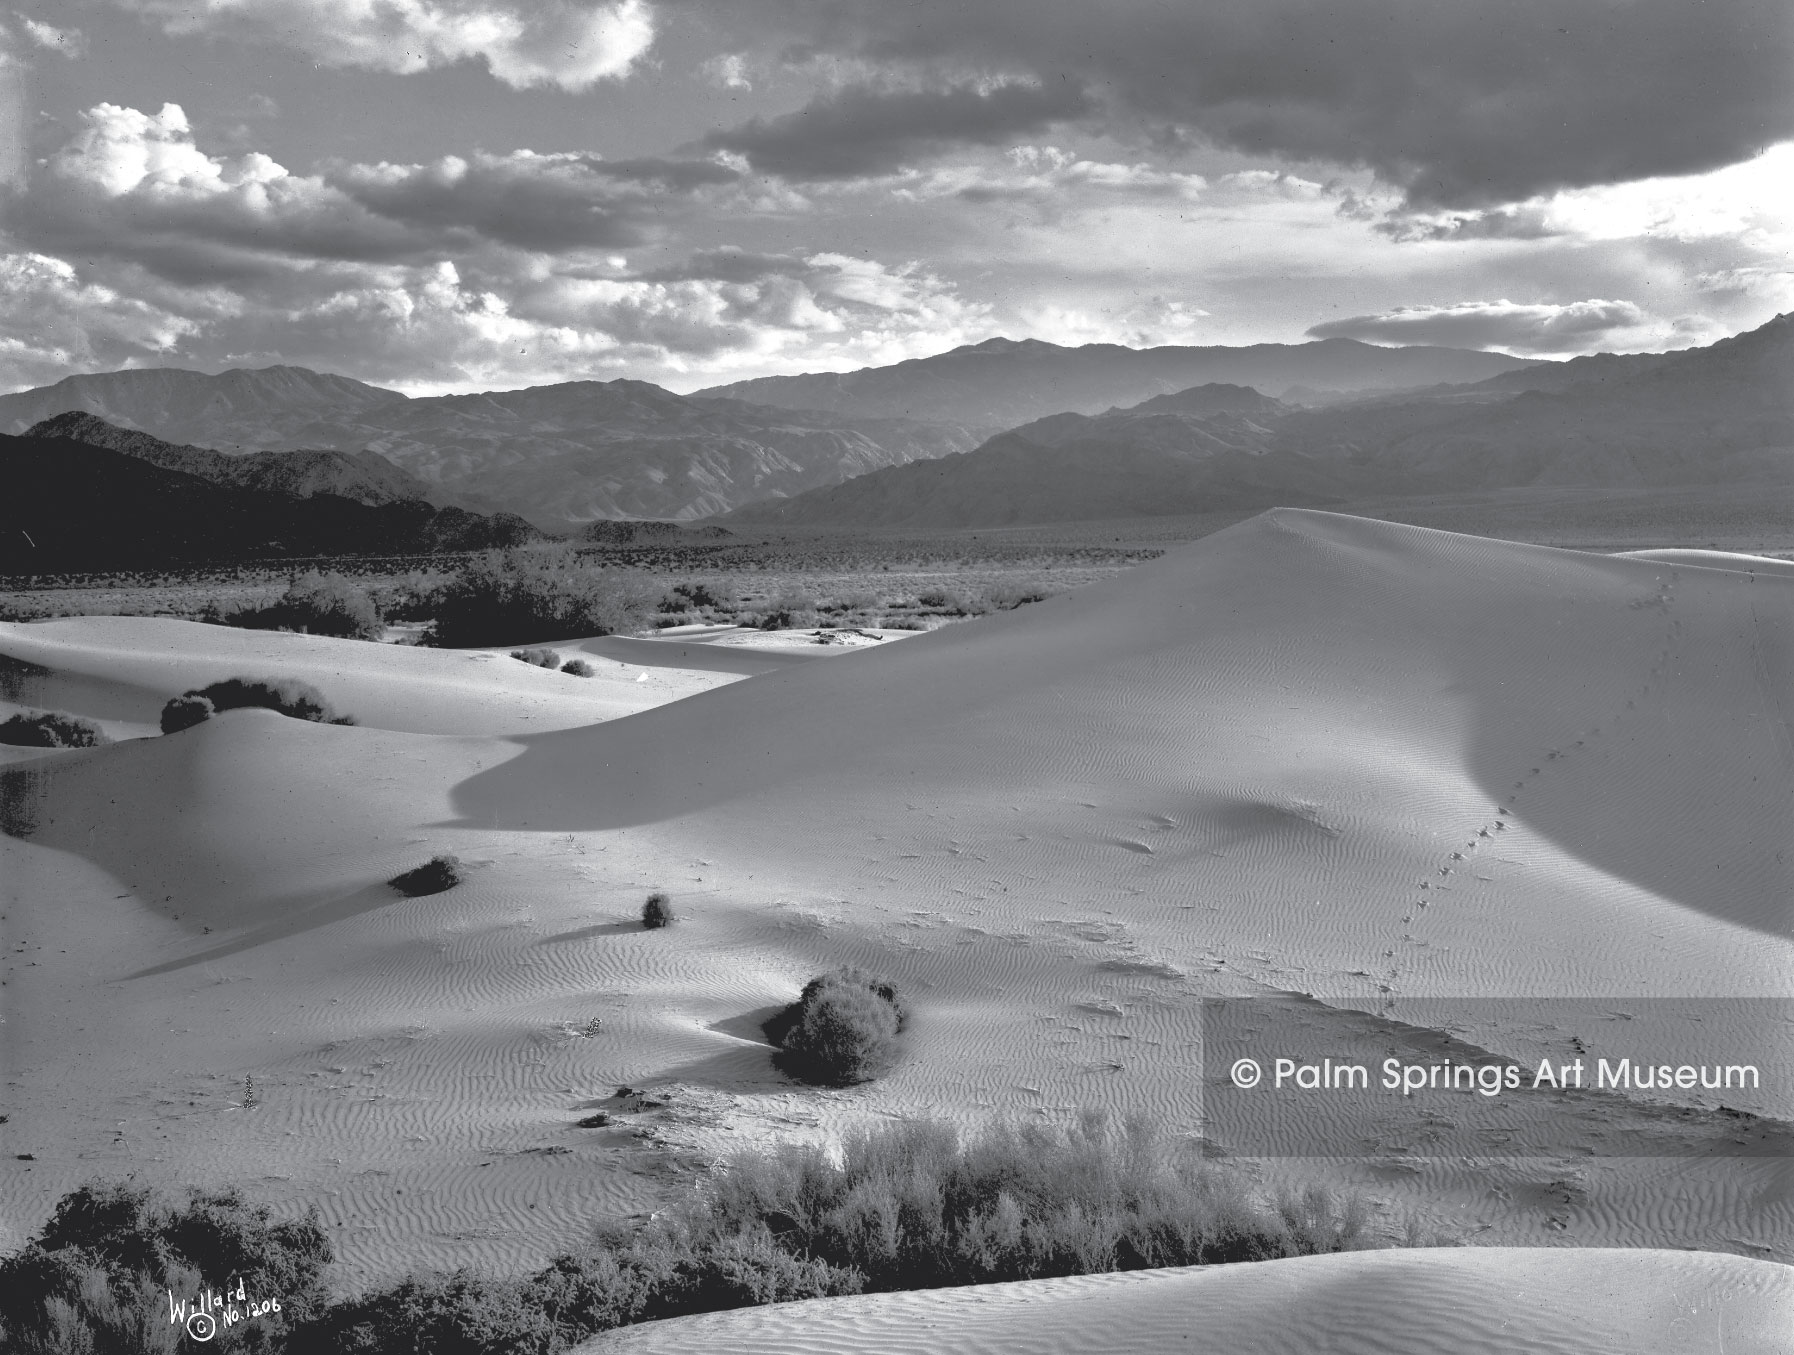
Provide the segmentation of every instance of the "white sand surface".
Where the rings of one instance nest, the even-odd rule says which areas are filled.
[[[1489,1249],[1342,1254],[1219,1267],[1152,1271],[802,1302],[651,1323],[600,1336],[577,1348],[581,1355],[655,1355],[707,1350],[738,1355],[983,1355],[1232,1355],[1591,1355],[1785,1355],[1794,1326],[1794,1270],[1734,1257],[1664,1251]]]
[[[118,738],[156,733],[160,708],[172,695],[229,677],[285,676],[311,682],[336,706],[366,725],[418,733],[493,735],[572,727],[631,713],[723,683],[742,671],[681,671],[675,664],[644,664],[603,656],[604,640],[549,642],[566,660],[585,656],[596,671],[585,679],[510,659],[510,650],[441,650],[209,625],[166,618],[84,617],[32,623],[0,623],[0,658],[15,664],[6,695],[10,705],[75,710],[99,719]]]
[[[1775,557],[1713,549],[1681,548],[1662,548],[1622,553],[1622,558],[1642,559],[1732,570],[1740,572],[1794,575],[1794,561]]]
[[[1752,1032],[1662,1017],[1652,998],[1793,997],[1794,578],[1550,550],[1312,512],[1276,511],[1076,593],[911,638],[779,663],[696,635],[562,645],[617,665],[616,676],[582,681],[511,661],[146,621],[89,620],[4,628],[0,652],[42,667],[61,708],[141,722],[172,692],[258,664],[313,681],[364,725],[337,729],[239,711],[180,734],[8,764],[0,863],[9,1154],[32,1153],[0,1183],[0,1246],[28,1235],[64,1189],[95,1176],[242,1186],[288,1212],[319,1203],[351,1283],[421,1265],[531,1266],[731,1150],[897,1117],[1061,1117],[1083,1106],[1156,1112],[1177,1133],[1202,1124],[1201,999],[1248,993],[1413,1021],[1512,1056],[1703,1054]],[[1440,1160],[1398,1133],[1335,1163],[1261,1162],[1267,1182],[1313,1170],[1368,1190],[1390,1229],[1409,1211],[1478,1243],[1671,1246],[1794,1260],[1788,1164],[1730,1158],[1719,1097],[1677,1093],[1696,1157],[1616,1158],[1605,1124],[1589,1123],[1560,1155]],[[853,1092],[803,1090],[775,1073],[757,1023],[815,973],[851,961],[892,973],[917,1011],[897,1070]],[[469,883],[433,898],[402,900],[380,882],[442,850],[471,863]],[[1457,1001],[1575,996],[1599,1003],[1573,1022],[1512,1021]],[[682,920],[662,933],[634,921],[649,889],[669,889]],[[1789,1117],[1789,1079],[1772,1079],[1732,1110]],[[613,1128],[580,1130],[574,1120],[600,1106],[620,1112]],[[617,1100],[618,1086],[650,1087],[658,1106]]]

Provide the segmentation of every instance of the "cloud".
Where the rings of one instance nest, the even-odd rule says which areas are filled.
[[[471,60],[483,60],[495,78],[515,88],[551,86],[578,92],[602,80],[626,77],[653,45],[656,33],[652,9],[642,0],[324,0],[114,0],[119,4],[156,20],[171,34],[218,34],[294,46],[326,65],[413,73]]]
[[[86,37],[79,28],[61,28],[19,14],[19,21],[28,38],[38,47],[75,60],[86,54]]]
[[[84,129],[48,159],[29,191],[12,199],[5,218],[17,236],[40,247],[134,261],[169,279],[197,283],[265,277],[329,263],[420,262],[490,247],[546,252],[626,248],[651,240],[682,212],[739,182],[739,173],[713,163],[637,159],[609,163],[594,155],[511,153],[443,157],[428,165],[331,163],[311,174],[296,174],[260,152],[220,157],[198,147],[181,106],[168,103],[156,114],[102,103],[83,114]]]
[[[75,268],[63,260],[35,253],[0,253],[0,290],[8,299],[0,314],[0,384],[13,389],[54,382],[76,370],[110,369],[163,357],[199,327],[195,322],[146,300],[122,295],[116,289],[80,280]]]
[[[702,63],[698,70],[703,77],[719,87],[747,91],[752,89],[753,85],[746,72],[746,59],[743,53],[726,53],[711,58]]]
[[[1507,300],[1469,301],[1446,306],[1415,306],[1327,322],[1308,329],[1309,338],[1347,338],[1391,346],[1431,345],[1508,351],[1519,354],[1571,354],[1595,351],[1598,347],[1639,349],[1659,346],[1669,338],[1712,331],[1715,327],[1701,317],[1683,317],[1665,324],[1650,317],[1640,306],[1628,301],[1591,299],[1565,304],[1519,304]]]
[[[837,0],[822,12],[782,0],[712,0],[709,20],[733,40],[799,48],[916,79],[969,69],[1046,88],[1086,89],[1105,106],[1102,126],[1119,131],[1130,121],[1166,142],[1190,136],[1247,153],[1370,168],[1419,207],[1471,207],[1523,200],[1564,188],[1701,172],[1746,159],[1765,144],[1794,136],[1794,12],[1784,0],[1506,0],[1500,4],[1455,0],[1120,0],[1101,5],[1042,5],[1036,0]],[[781,123],[787,140],[833,143],[799,118]],[[940,125],[932,141],[937,146],[956,137],[952,125]],[[825,125],[833,106],[823,101],[811,109]],[[814,168],[795,154],[793,172]]]
[[[891,90],[854,84],[819,97],[796,112],[712,133],[705,140],[710,147],[743,155],[759,171],[800,181],[858,178],[890,173],[944,149],[967,144],[998,145],[1090,111],[1091,105],[1080,85],[1060,80],[1038,84],[1009,82],[984,87],[967,83],[938,89]]]
[[[1783,143],[1741,162],[1703,175],[1658,177],[1627,183],[1565,190],[1521,202],[1474,210],[1421,213],[1394,212],[1377,226],[1380,232],[1402,240],[1548,239],[1611,240],[1646,237],[1682,241],[1774,236],[1784,250],[1794,241],[1794,201],[1785,188],[1794,178],[1794,143]]]
[[[333,163],[297,174],[263,154],[219,155],[197,144],[183,109],[172,103],[153,113],[103,103],[87,111],[81,131],[43,162],[26,193],[7,197],[5,224],[29,249],[7,256],[0,282],[13,308],[0,323],[0,383],[20,385],[157,358],[208,367],[281,359],[413,389],[469,389],[624,372],[649,379],[701,372],[720,379],[794,355],[841,368],[929,353],[994,332],[988,309],[923,267],[825,251],[794,255],[714,247],[637,270],[621,248],[657,253],[670,222],[745,220],[752,202],[737,171],[712,162],[513,152],[444,157],[427,165]]]

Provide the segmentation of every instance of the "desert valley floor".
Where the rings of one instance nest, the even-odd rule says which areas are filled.
[[[66,1189],[96,1177],[167,1186],[232,1183],[290,1213],[319,1204],[348,1288],[423,1266],[522,1269],[577,1241],[595,1220],[649,1212],[733,1150],[900,1118],[1065,1118],[1086,1107],[1149,1112],[1180,1134],[1204,1123],[1203,998],[1260,997],[1344,1046],[1451,1039],[1531,1065],[1583,1053],[1707,1063],[1734,1038],[1771,1051],[1759,1090],[1615,1097],[1576,1123],[1561,1151],[1437,1156],[1400,1132],[1329,1158],[1254,1157],[1249,1139],[1216,1144],[1268,1181],[1321,1179],[1366,1193],[1393,1235],[1408,1217],[1468,1245],[840,1300],[655,1324],[599,1339],[598,1350],[1086,1350],[1196,1349],[1774,1351],[1794,1327],[1794,1025],[1794,564],[1720,552],[1584,554],[1306,510],[1272,511],[1101,582],[996,616],[850,648],[700,631],[558,644],[599,669],[585,681],[484,652],[405,648],[136,617],[0,625],[10,701],[95,717],[119,742],[85,751],[3,750],[4,1170],[0,1247],[18,1247]],[[849,962],[891,974],[911,996],[916,1016],[896,1071],[851,1092],[799,1088],[774,1070],[758,1023],[817,972]],[[275,674],[309,680],[362,723],[341,729],[250,710],[155,738],[166,699],[217,678]],[[476,866],[452,893],[402,900],[383,881],[441,851]],[[680,924],[646,932],[636,919],[649,889],[673,895]],[[1628,1156],[1637,1135],[1674,1148]]]

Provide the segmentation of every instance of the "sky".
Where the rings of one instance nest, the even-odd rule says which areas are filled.
[[[0,389],[20,390],[79,373],[165,365],[210,371],[288,362],[422,395],[629,376],[684,391],[758,375],[878,366],[1000,336],[1074,344],[1246,344],[1344,336],[1380,344],[1439,344],[1550,358],[1704,345],[1794,309],[1794,7],[1781,0],[577,0],[30,0],[0,11]]]

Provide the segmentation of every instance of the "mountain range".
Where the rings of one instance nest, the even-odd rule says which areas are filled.
[[[542,533],[515,514],[483,515],[392,493],[394,477],[382,473],[379,458],[330,460],[336,453],[294,453],[245,458],[159,442],[143,433],[118,429],[88,415],[75,414],[44,421],[22,437],[0,435],[0,481],[8,490],[0,504],[0,573],[37,574],[327,556],[430,554],[516,545],[542,539]]]
[[[372,452],[436,502],[485,511],[512,511],[556,532],[604,518],[693,519],[717,514],[758,498],[790,495],[894,464],[967,451],[997,428],[965,428],[949,422],[849,417],[827,412],[797,412],[718,399],[691,399],[639,380],[583,381],[504,392],[419,398],[289,366],[209,375],[169,368],[70,377],[52,386],[0,397],[0,432],[18,433],[69,410],[90,413],[118,427],[228,454],[321,450],[359,457]]]
[[[1756,330],[1704,348],[1662,355],[1614,356],[1510,372],[1481,383],[1301,410],[1258,395],[1254,406],[1231,387],[1207,386],[1096,415],[1058,414],[1003,433],[963,456],[882,471],[780,503],[749,505],[724,519],[732,524],[955,527],[1349,503],[1355,497],[1449,493],[1535,485],[1621,487],[1749,484],[1786,497],[1794,482],[1794,317],[1785,315]]]
[[[1386,348],[1344,338],[1289,345],[1129,348],[1101,343],[1068,348],[1037,340],[993,339],[935,356],[850,372],[766,377],[709,388],[697,395],[732,398],[783,407],[828,410],[851,416],[943,419],[992,428],[1010,428],[1058,412],[1097,413],[1114,405],[1134,405],[1152,397],[1208,384],[1239,384],[1275,396],[1299,387],[1311,401],[1325,393],[1409,390],[1441,384],[1462,384],[1546,364],[1489,352],[1425,346]]]

